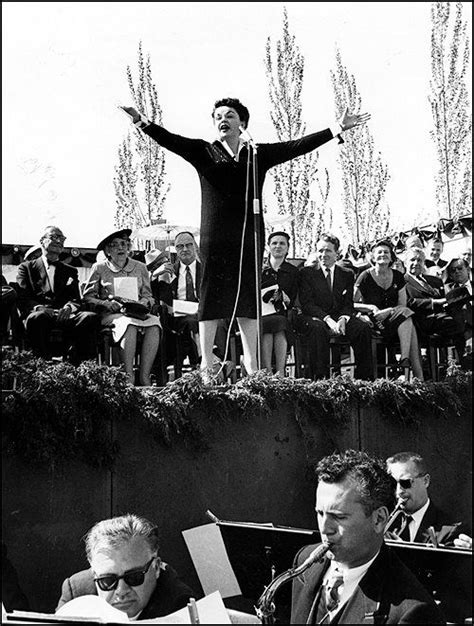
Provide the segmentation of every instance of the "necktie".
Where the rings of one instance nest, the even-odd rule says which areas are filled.
[[[326,281],[328,285],[330,292],[332,292],[331,272],[330,270],[326,270],[327,274],[326,275]]]
[[[401,540],[409,542],[411,541],[410,535],[410,531],[409,527],[410,523],[413,518],[410,514],[402,513],[401,516],[401,524],[399,530],[395,532]]]
[[[336,608],[339,603],[340,596],[339,594],[340,588],[343,584],[343,575],[341,571],[335,570],[326,585],[325,590],[326,605],[327,611],[332,611]]]
[[[197,299],[195,295],[193,280],[189,266],[186,266],[185,276],[186,290],[186,301],[197,302]]]

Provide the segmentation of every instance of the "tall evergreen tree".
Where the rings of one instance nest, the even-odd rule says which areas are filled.
[[[431,7],[431,92],[429,98],[433,116],[434,128],[430,133],[435,143],[438,165],[436,180],[436,198],[439,217],[451,217],[472,212],[472,162],[472,117],[467,86],[467,80],[470,58],[470,48],[466,22],[463,18],[463,3],[457,2],[454,18],[451,13],[451,2],[432,2]]]
[[[382,159],[381,153],[376,151],[374,137],[366,125],[344,134],[344,142],[341,146],[338,158],[342,174],[344,216],[349,237],[356,246],[385,235],[389,227],[390,210],[384,199],[386,188],[389,178],[388,168]],[[340,51],[336,49],[336,69],[331,74],[337,120],[342,116],[347,107],[353,113],[361,110],[362,99],[357,87],[355,78],[343,64]]]
[[[164,205],[170,186],[166,181],[165,156],[163,149],[155,142],[139,130],[134,128],[121,143],[118,150],[118,164],[115,168],[114,184],[116,196],[115,226],[119,228],[127,226],[133,228],[144,226],[154,223],[162,216]],[[135,108],[146,115],[148,119],[158,124],[162,124],[162,111],[158,101],[158,94],[152,76],[150,56],[144,57],[140,41],[138,52],[138,77],[135,84],[130,66],[126,70],[128,85]]]
[[[302,103],[301,99],[304,71],[304,57],[295,41],[295,36],[290,34],[287,11],[284,7],[282,39],[277,40],[274,50],[269,36],[266,44],[265,69],[268,82],[268,92],[271,105],[270,116],[280,142],[299,138],[305,134],[306,126],[302,118]],[[292,217],[291,227],[292,255],[297,256],[307,256],[311,246],[316,212],[311,208],[310,187],[316,179],[318,152],[311,152],[272,169],[279,214],[285,214]],[[325,175],[318,188],[319,192],[317,202],[319,212],[324,212],[329,190],[329,177],[326,169]]]

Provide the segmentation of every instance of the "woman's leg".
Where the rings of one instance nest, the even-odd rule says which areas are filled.
[[[274,335],[271,333],[264,333],[262,336],[262,353],[263,367],[267,369],[272,374],[272,360],[274,344]]]
[[[136,348],[137,336],[137,326],[129,325],[119,344],[120,358],[125,367],[126,372],[128,376],[130,384],[134,385],[134,372],[133,367]]]
[[[145,328],[141,351],[140,370],[140,384],[143,386],[149,386],[151,383],[150,375],[158,349],[160,340],[160,328],[157,326],[153,326]]]
[[[274,334],[274,347],[276,367],[276,372],[285,377],[285,370],[286,364],[288,343],[287,342],[286,332],[284,330]]]
[[[243,351],[243,357],[244,365],[248,375],[257,371],[258,367],[257,362],[257,320],[255,319],[243,317],[238,317],[237,320],[241,332],[241,336]]]
[[[207,320],[199,322],[199,336],[201,352],[201,370],[206,370],[213,367],[213,349],[217,327],[219,320]]]

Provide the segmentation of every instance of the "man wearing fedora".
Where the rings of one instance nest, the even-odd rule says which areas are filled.
[[[19,286],[19,294],[18,305],[25,324],[27,341],[35,356],[51,359],[52,355],[51,334],[54,329],[60,329],[63,333],[63,340],[61,346],[62,355],[67,357],[74,365],[85,359],[94,359],[96,355],[98,317],[94,312],[82,310],[77,269],[60,261],[60,256],[63,251],[66,237],[57,226],[47,226],[40,239],[41,255],[19,265],[16,281]]]
[[[145,255],[145,260],[151,279],[151,288],[156,301],[162,304],[165,332],[165,340],[167,348],[167,362],[171,364],[176,358],[176,334],[182,339],[182,358],[188,356],[191,366],[196,366],[200,357],[197,312],[196,306],[196,313],[180,315],[173,314],[173,300],[178,300],[197,303],[200,295],[201,265],[198,259],[197,245],[193,235],[186,230],[177,234],[174,242],[177,258],[176,263],[170,263],[165,255],[158,250],[153,250]]]

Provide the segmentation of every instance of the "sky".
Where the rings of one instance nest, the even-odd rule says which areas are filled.
[[[276,2],[133,2],[2,2],[3,161],[2,243],[36,244],[43,226],[53,223],[63,228],[69,246],[92,247],[114,228],[115,196],[113,181],[118,149],[130,126],[117,104],[132,105],[126,78],[127,64],[135,74],[139,41],[150,58],[166,129],[182,135],[214,140],[211,112],[214,101],[224,96],[238,97],[250,110],[249,130],[257,143],[277,140],[271,120],[264,64],[265,46],[268,36],[274,42],[281,37],[284,3]],[[303,115],[309,133],[321,130],[334,123],[334,100],[329,71],[334,68],[336,46],[341,51],[343,62],[355,77],[365,111],[371,112],[370,128],[391,176],[387,192],[393,231],[407,229],[436,216],[434,194],[435,151],[430,134],[432,119],[428,99],[430,75],[430,2],[292,2],[287,4],[289,27],[305,59]],[[172,223],[197,226],[200,220],[200,188],[195,170],[181,158],[167,152],[167,179],[171,186],[163,216]],[[337,141],[332,141],[319,149],[319,168],[327,167],[334,187],[330,200],[337,225],[342,223]],[[271,214],[277,213],[269,176],[263,192]],[[471,23],[471,3],[464,3],[464,16]]]

